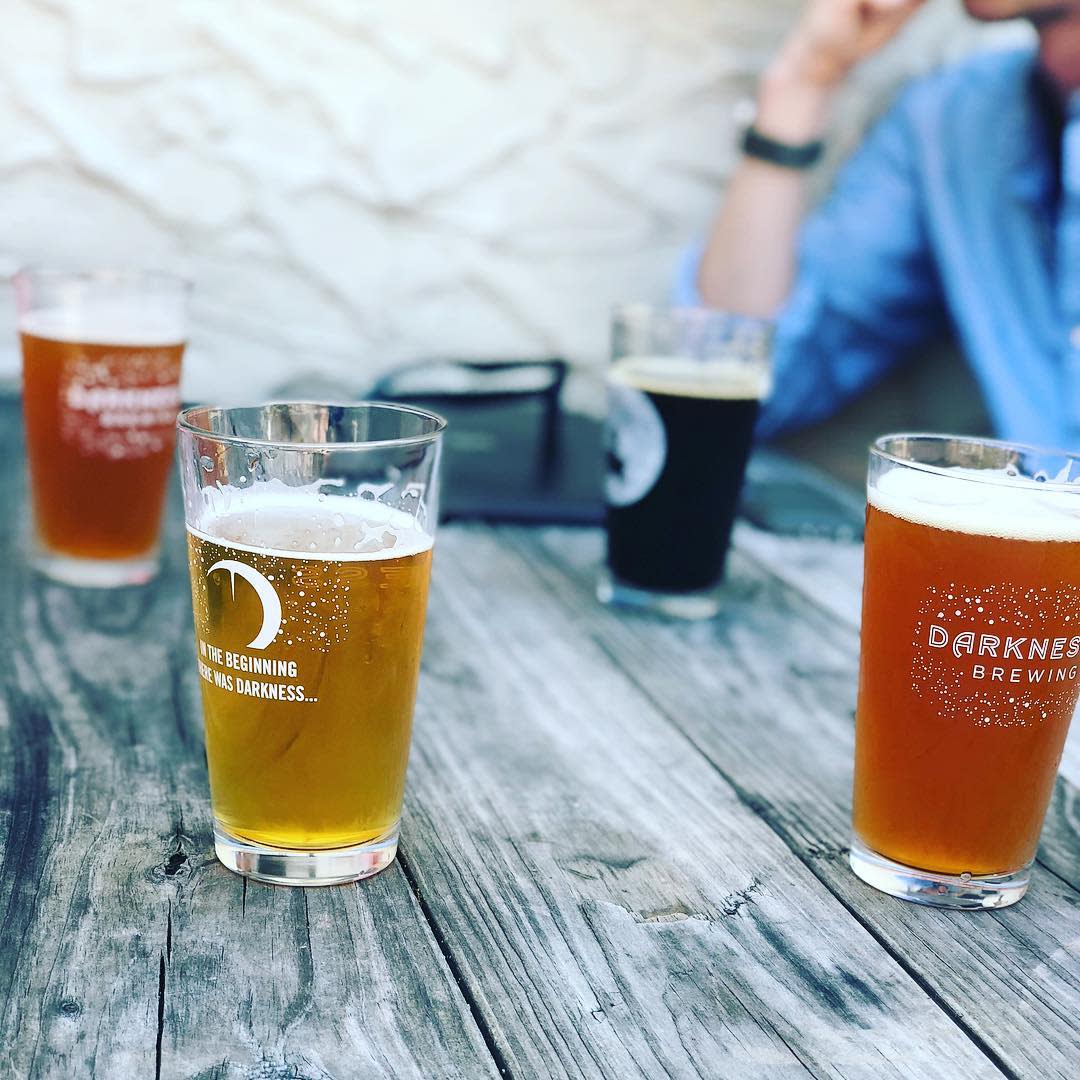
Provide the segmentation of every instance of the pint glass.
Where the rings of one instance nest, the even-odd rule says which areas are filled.
[[[612,364],[608,372],[608,414],[606,430],[607,565],[597,591],[602,601],[647,608],[677,617],[704,618],[715,614],[728,544],[761,401],[769,387],[772,326],[767,322],[704,309],[663,309],[628,304],[616,310],[613,321]]]
[[[24,410],[37,565],[50,576],[73,584],[108,586],[143,582],[156,573],[158,537],[168,474],[172,462],[182,354],[186,336],[187,282],[167,273],[25,269],[14,276],[23,359]]]
[[[870,453],[854,791],[854,835],[850,858],[855,874],[880,890],[911,900],[947,908],[1005,907],[1023,896],[1080,684],[1080,458],[987,440],[927,435],[893,435],[877,440]]]
[[[379,872],[394,860],[421,652],[438,496],[438,464],[443,420],[431,414],[392,405],[272,404],[248,409],[194,408],[181,413],[178,428],[198,662],[203,704],[217,856],[226,867],[244,875],[281,884],[318,885],[350,881]]]

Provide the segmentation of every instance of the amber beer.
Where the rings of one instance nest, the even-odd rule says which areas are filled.
[[[186,283],[172,275],[137,272],[23,270],[14,276],[23,360],[24,415],[38,563],[48,573],[75,583],[107,585],[145,580],[156,570],[156,547],[175,438],[175,418],[180,405],[180,375],[185,336]]]
[[[87,559],[123,559],[144,554],[155,546],[172,455],[175,418],[180,404],[179,381],[184,342],[175,340],[132,344],[120,342],[120,334],[105,335],[115,340],[66,340],[41,320],[27,321],[21,333],[24,369],[24,410],[35,519],[40,540],[50,551]]]
[[[189,529],[189,553],[212,798],[217,825],[234,839],[283,849],[312,850],[349,848],[395,834],[401,808],[421,650],[431,558],[431,538],[413,530],[387,529],[375,506],[356,516],[272,506],[251,514],[213,519],[206,533]]]
[[[998,444],[959,440],[955,459],[966,462],[985,448],[993,467],[948,466],[908,467],[901,458],[908,454],[950,461],[924,437],[901,440],[883,441],[901,461],[883,460],[870,482],[866,530],[861,665],[856,727],[853,868],[874,885],[908,898],[951,906],[1002,906],[1023,896],[1080,684],[1080,495],[1064,486],[1026,478],[1018,467],[998,460],[1007,450]]]

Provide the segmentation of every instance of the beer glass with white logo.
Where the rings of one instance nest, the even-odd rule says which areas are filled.
[[[180,405],[180,371],[186,336],[188,284],[176,275],[159,272],[97,270],[76,272],[31,267],[13,277],[23,358],[23,399],[37,566],[51,577],[76,585],[105,586],[140,583],[156,574],[158,541],[167,480],[173,457],[176,415]]]
[[[952,908],[1003,907],[1024,896],[1066,735],[1080,692],[1080,458],[991,440],[903,433],[878,439],[870,453],[854,789],[854,835],[849,862],[857,875],[878,889],[913,901]]]
[[[193,408],[181,413],[178,426],[199,676],[202,694],[217,856],[227,868],[278,884],[319,885],[357,880],[386,868],[395,856],[420,659],[438,501],[438,465],[444,421],[432,414],[395,405],[280,403],[247,408]]]
[[[601,601],[648,609],[678,618],[706,618],[716,614],[727,551],[761,400],[769,390],[772,323],[700,308],[657,308],[638,303],[617,307],[612,324],[612,364],[607,373],[608,413],[605,427],[607,559],[597,590]]]

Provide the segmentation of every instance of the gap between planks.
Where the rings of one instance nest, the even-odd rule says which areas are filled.
[[[831,887],[827,876],[819,871],[814,860],[807,857],[768,816],[760,814],[760,801],[751,796],[736,779],[719,766],[691,734],[683,730],[677,720],[647,686],[638,680],[633,671],[622,666],[616,656],[601,642],[596,642],[598,646],[653,705],[709,764],[712,769],[728,784],[741,802],[759,817],[788,850],[840,904],[848,913],[966,1036],[1003,1075],[1013,1080],[1019,1080],[1019,1075],[1011,1069],[999,1055],[934,988],[930,981],[905,961],[902,954],[890,947],[887,939],[838,892]]]
[[[450,974],[467,1006],[488,1051],[500,1075],[513,1080],[514,1074],[500,1048],[488,1022],[456,958],[448,945],[444,934],[432,910],[426,900],[419,882],[411,866],[409,856],[399,847],[396,860],[400,866],[406,882],[417,902],[419,909],[448,968]]]

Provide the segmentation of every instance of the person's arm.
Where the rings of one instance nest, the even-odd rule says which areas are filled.
[[[745,156],[730,181],[719,216],[706,243],[698,269],[697,284],[702,303],[753,317],[772,317],[790,294],[795,275],[797,240],[805,209],[806,173]],[[855,64],[891,39],[920,5],[923,0],[814,0],[761,81],[755,127],[762,135],[792,145],[806,144],[824,136],[833,97]]]
[[[948,318],[924,202],[922,147],[918,133],[926,118],[942,107],[933,81],[912,83],[875,125],[837,177],[831,196],[804,221],[798,233],[796,282],[777,315],[773,355],[774,390],[764,407],[757,434],[769,437],[824,418],[878,380],[909,351],[947,328]]]

